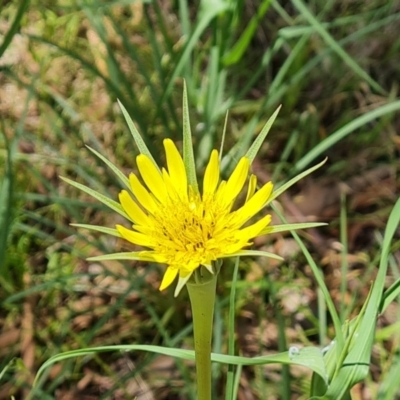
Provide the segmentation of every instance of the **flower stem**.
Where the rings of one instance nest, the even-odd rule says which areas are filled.
[[[211,346],[214,308],[216,291],[217,274],[214,274],[208,282],[202,283],[194,283],[188,282],[187,287],[190,299],[192,311],[194,337],[196,368],[196,373],[198,400],[211,400]]]

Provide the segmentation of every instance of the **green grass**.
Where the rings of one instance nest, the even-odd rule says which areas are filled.
[[[60,353],[92,347],[153,345],[182,349],[183,359],[172,361],[165,370],[157,369],[158,358],[154,354],[116,351],[88,355],[59,363],[59,370],[45,370],[39,381],[36,397],[51,399],[61,392],[74,388],[88,371],[96,375],[84,390],[102,386],[102,399],[119,392],[120,398],[133,398],[126,385],[138,382],[157,398],[195,398],[192,363],[185,361],[192,345],[186,293],[174,300],[171,293],[158,293],[161,268],[155,265],[109,262],[102,266],[84,261],[87,257],[125,250],[122,242],[69,226],[70,222],[114,227],[117,215],[61,181],[59,175],[75,180],[116,200],[121,185],[112,170],[84,146],[88,145],[128,174],[135,169],[136,149],[116,100],[122,102],[156,161],[162,165],[162,139],[169,136],[180,143],[182,135],[182,77],[187,83],[197,169],[201,171],[212,148],[220,148],[225,114],[229,110],[222,163],[227,173],[248,148],[279,104],[283,106],[256,159],[259,179],[264,182],[270,175],[277,187],[328,156],[328,163],[314,174],[309,186],[324,187],[324,181],[348,182],[383,164],[392,168],[392,179],[364,184],[366,195],[349,192],[332,214],[316,215],[331,226],[317,230],[323,241],[316,245],[312,234],[304,232],[298,246],[306,246],[300,253],[287,235],[270,238],[259,246],[289,246],[292,251],[283,265],[265,263],[261,260],[241,261],[235,291],[230,292],[234,268],[228,261],[221,276],[215,331],[215,353],[242,355],[237,368],[226,366],[223,355],[215,366],[215,398],[231,398],[249,384],[256,398],[309,398],[310,374],[285,367],[279,373],[273,366],[243,367],[245,355],[285,352],[290,346],[326,346],[336,335],[343,351],[352,331],[340,333],[345,319],[361,315],[360,326],[373,316],[385,288],[388,300],[378,307],[388,310],[378,320],[378,331],[368,330],[369,340],[375,339],[371,370],[356,371],[377,399],[395,399],[399,366],[397,320],[399,235],[395,230],[396,209],[389,222],[399,188],[397,159],[399,150],[397,131],[400,102],[397,89],[400,10],[395,2],[376,0],[347,4],[295,0],[284,6],[280,2],[202,1],[197,10],[190,2],[60,1],[50,7],[36,0],[2,6],[0,40],[0,110],[0,332],[19,331],[32,303],[34,360],[14,341],[8,348],[0,347],[0,380],[9,390],[9,396],[29,393],[35,374],[43,363]],[[295,293],[301,281],[299,309],[284,308],[283,292]],[[370,341],[362,353],[355,345],[347,356],[369,360]],[[291,220],[292,210],[283,199],[284,216]],[[291,191],[293,202],[305,186],[300,185]],[[386,281],[376,267],[381,259],[380,272],[389,264]],[[392,243],[384,233],[386,225],[394,237]],[[374,197],[367,189],[372,185],[380,190]],[[369,288],[374,280],[374,290],[366,303]],[[315,390],[322,390],[321,382],[313,381]],[[336,360],[344,355],[338,347]],[[325,278],[318,282],[319,270]]]

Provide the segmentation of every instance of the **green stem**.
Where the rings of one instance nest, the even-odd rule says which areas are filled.
[[[211,279],[204,283],[187,282],[187,287],[189,294],[192,311],[194,338],[196,366],[196,373],[198,400],[211,400],[211,347],[214,309],[216,289],[217,274],[211,276]]]

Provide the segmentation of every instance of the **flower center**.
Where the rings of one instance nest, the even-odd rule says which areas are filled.
[[[157,244],[155,251],[164,254],[171,264],[192,263],[197,265],[204,264],[208,264],[212,261],[217,259],[221,251],[221,243],[217,243],[215,236],[216,224],[223,214],[220,209],[218,212],[217,203],[212,199],[202,200],[199,194],[192,194],[188,200],[183,200],[180,198],[171,199],[170,203],[160,207],[154,217],[154,223],[153,238]]]

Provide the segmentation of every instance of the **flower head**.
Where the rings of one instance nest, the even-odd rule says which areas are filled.
[[[135,174],[129,176],[130,191],[124,190],[120,193],[119,198],[122,207],[133,223],[131,230],[120,225],[116,227],[120,235],[130,242],[150,249],[142,252],[143,258],[168,265],[161,284],[160,291],[168,287],[179,273],[179,288],[183,286],[197,268],[204,266],[213,274],[213,262],[221,258],[240,254],[243,249],[251,244],[252,239],[261,234],[271,220],[270,214],[262,217],[258,221],[248,225],[249,220],[265,206],[271,196],[273,185],[269,182],[256,192],[257,180],[253,174],[248,181],[250,161],[247,157],[241,158],[227,181],[220,180],[220,164],[217,150],[213,150],[205,171],[202,190],[189,184],[183,159],[172,140],[165,138],[164,143],[168,168],[160,171],[150,158],[143,154],[137,156],[137,164],[144,186]],[[243,206],[233,210],[233,205],[245,184],[248,180],[247,196]]]
[[[72,225],[124,238],[133,244],[141,246],[144,250],[109,254],[90,258],[89,260],[134,260],[151,261],[166,264],[167,268],[161,283],[160,290],[167,288],[179,276],[178,284],[175,291],[176,296],[197,269],[205,267],[212,275],[217,272],[217,261],[226,257],[256,255],[282,259],[278,256],[264,251],[246,249],[251,245],[254,238],[267,233],[306,228],[325,225],[320,223],[304,223],[269,226],[271,215],[262,216],[256,222],[252,220],[265,206],[300,179],[321,166],[324,161],[293,178],[274,191],[271,182],[265,184],[257,191],[257,177],[249,174],[251,164],[280,109],[275,111],[245,155],[240,158],[228,180],[221,180],[220,175],[221,170],[218,151],[212,150],[204,175],[202,187],[199,191],[195,168],[188,111],[186,89],[184,86],[183,119],[183,158],[171,139],[164,139],[167,169],[159,168],[122,104],[120,105],[134,139],[140,151],[136,161],[141,180],[136,174],[131,174],[128,179],[117,167],[94,149],[88,148],[108,165],[125,187],[119,195],[119,203],[100,193],[82,184],[63,178],[67,182],[94,197],[133,223],[129,229],[119,224],[114,228],[84,224]],[[236,200],[247,183],[247,195],[243,203],[238,205]]]

